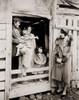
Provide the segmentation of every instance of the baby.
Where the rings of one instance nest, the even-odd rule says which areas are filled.
[[[19,39],[20,41],[19,45],[15,46],[17,47],[17,51],[16,56],[19,56],[21,54],[25,54],[26,51],[30,48],[31,48],[31,46],[30,42],[27,41],[31,39],[36,39],[34,38],[38,39],[37,35],[36,38],[33,34],[31,37],[30,33],[28,36],[27,30],[23,30],[23,37],[22,35]]]

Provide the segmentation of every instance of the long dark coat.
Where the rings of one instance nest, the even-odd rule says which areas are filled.
[[[62,39],[58,40],[58,43],[55,48],[54,53],[54,58],[52,72],[52,79],[55,80],[60,81],[64,81],[64,82],[69,84],[70,82],[71,66],[71,56],[70,47],[69,46],[65,46],[64,48],[64,39],[60,40]],[[60,65],[61,64],[58,65],[55,60],[55,55],[58,51],[59,53],[60,58],[61,57],[63,57],[61,56],[65,54],[67,58],[67,61],[64,63]],[[57,47],[57,45],[58,45],[58,46]]]

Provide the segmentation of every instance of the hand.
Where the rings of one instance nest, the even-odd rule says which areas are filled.
[[[62,61],[62,59],[61,58],[57,58],[57,62],[61,63]]]
[[[38,38],[40,37],[36,36],[37,39],[40,39]]]
[[[19,43],[24,43],[24,41],[25,40],[21,39],[20,38]]]

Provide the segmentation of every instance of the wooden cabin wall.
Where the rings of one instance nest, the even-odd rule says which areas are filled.
[[[72,48],[71,52],[72,50],[72,55],[71,70],[71,83],[72,87],[76,87],[76,85],[79,89],[79,16],[78,18],[79,14],[79,10],[75,9],[71,9],[63,8],[58,7],[58,5],[62,3],[61,0],[43,0],[47,6],[47,7],[49,10],[52,17],[51,20],[51,26],[50,24],[52,34],[53,34],[51,37],[52,40],[51,40],[53,43],[52,48],[52,52],[53,52],[55,45],[55,40],[58,35],[59,35],[60,29],[65,27],[69,28],[70,32],[69,30],[70,33],[73,32],[73,37]],[[55,27],[57,24],[58,26],[57,28]],[[52,57],[53,58],[53,54]],[[53,59],[51,60],[53,61]]]
[[[68,14],[71,13],[72,12],[67,11],[70,12],[68,13],[61,13],[62,11],[61,11],[58,9],[57,8],[56,15],[56,16],[54,20],[56,20],[55,23],[55,27],[56,25],[55,29],[60,30],[62,28],[67,28],[71,31],[68,32],[72,33],[73,41],[72,42],[72,46],[71,53],[72,51],[71,59],[72,57],[71,66],[71,83],[72,87],[76,87],[79,88],[79,55],[78,57],[79,53],[79,44],[78,46],[79,42],[78,43],[79,39],[79,24],[78,26],[79,16],[78,18],[79,14],[77,17],[75,13],[74,15],[75,10],[71,10],[73,11],[73,14]],[[55,33],[54,31],[55,38],[54,36],[54,40],[55,40],[57,36],[57,32],[56,34],[57,30]],[[65,12],[64,8],[63,10],[62,8],[63,11],[64,12]],[[59,35],[59,32],[58,33]]]
[[[8,100],[9,98],[8,91],[9,93],[9,70],[11,63],[10,65],[11,59],[11,52],[10,54],[11,50],[11,44],[10,46],[11,42],[10,39],[11,41],[10,35],[11,31],[11,27],[9,26],[11,26],[9,16],[10,15],[8,1],[10,0],[0,0],[0,100]]]
[[[9,90],[10,76],[11,60],[11,45],[12,41],[10,40],[12,40],[11,37],[12,39],[11,32],[12,27],[11,18],[11,9],[9,5],[10,5],[10,4],[9,0],[0,0],[0,99],[3,100],[9,100]],[[79,85],[79,80],[77,76],[78,76],[79,72],[79,54],[78,50],[79,52],[79,47],[78,43],[79,39],[79,34],[77,30],[74,30],[74,29],[75,25],[77,28],[77,23],[76,23],[77,21],[75,17],[70,17],[69,15],[68,19],[69,17],[69,21],[71,21],[71,19],[73,19],[74,25],[72,28],[69,24],[69,28],[70,26],[72,31],[73,28],[74,32],[73,30],[73,46],[72,53],[73,51],[72,67],[72,73],[71,77],[72,75],[71,79],[73,80],[72,85],[73,86]],[[52,17],[50,23],[50,30],[51,34],[49,42],[50,42],[50,44],[54,43],[53,44],[50,48],[52,52],[53,51],[55,44],[54,42],[57,36],[58,36],[59,30],[59,29],[53,27],[55,27],[55,23],[59,22],[57,20],[57,18],[59,18],[56,14],[56,8],[57,0],[43,0],[47,2],[46,3]],[[52,63],[53,66],[53,53],[50,53],[50,55],[52,59],[51,58],[50,63]],[[60,14],[61,21],[63,17],[64,20],[64,16],[66,15],[62,16],[64,15],[61,16]],[[72,22],[68,22],[70,23]]]
[[[3,0],[5,1],[0,0],[0,99],[3,100],[4,100],[5,95],[4,97],[5,91],[5,78],[6,70],[5,72],[6,68],[6,41],[7,29],[6,16],[6,11],[7,5],[6,4],[6,0]],[[6,5],[6,6],[5,7],[5,5]]]

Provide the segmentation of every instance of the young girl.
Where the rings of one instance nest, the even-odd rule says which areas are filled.
[[[47,60],[45,55],[44,55],[42,47],[39,47],[37,51],[37,53],[34,58],[34,61],[35,65],[34,66],[38,68],[44,67],[46,63]],[[38,74],[43,74],[45,72],[41,71],[39,72],[36,73]],[[42,81],[42,79],[39,80]]]

